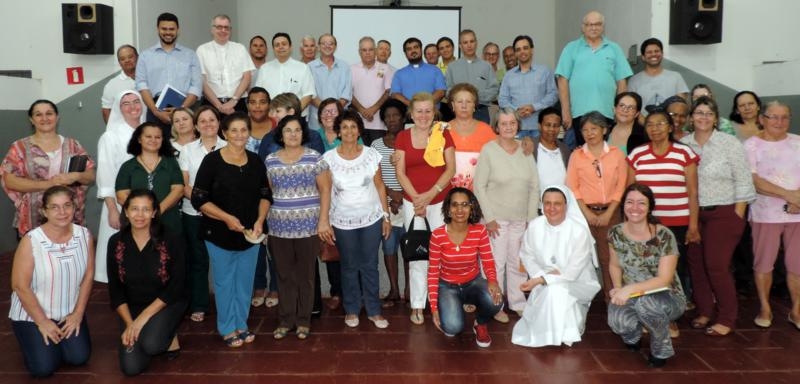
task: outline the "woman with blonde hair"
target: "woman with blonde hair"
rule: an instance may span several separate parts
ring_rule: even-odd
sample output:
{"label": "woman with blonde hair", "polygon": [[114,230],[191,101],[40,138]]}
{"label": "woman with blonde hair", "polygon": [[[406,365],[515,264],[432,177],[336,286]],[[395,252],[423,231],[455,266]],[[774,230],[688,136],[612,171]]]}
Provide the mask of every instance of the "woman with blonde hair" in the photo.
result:
{"label": "woman with blonde hair", "polygon": [[[397,178],[404,190],[403,208],[405,227],[418,217],[424,218],[431,228],[437,228],[444,224],[441,208],[444,199],[451,187],[450,181],[455,172],[455,147],[449,131],[444,124],[434,121],[436,112],[434,98],[430,93],[420,92],[413,96],[410,103],[410,112],[414,125],[398,134],[396,139],[395,148]],[[428,266],[427,259],[409,262],[410,300],[412,311],[410,318],[414,324],[421,325],[424,321],[423,312],[427,294],[426,278]],[[417,220],[415,227],[420,228],[425,224]]]}

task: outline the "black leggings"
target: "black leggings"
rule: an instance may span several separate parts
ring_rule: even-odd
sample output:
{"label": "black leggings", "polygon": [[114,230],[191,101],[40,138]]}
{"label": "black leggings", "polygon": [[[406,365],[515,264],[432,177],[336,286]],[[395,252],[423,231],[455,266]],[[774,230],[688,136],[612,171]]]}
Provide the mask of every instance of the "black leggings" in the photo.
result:
{"label": "black leggings", "polygon": [[[127,376],[135,376],[146,370],[153,356],[166,352],[182,319],[188,303],[184,299],[167,306],[150,318],[140,332],[138,340],[131,350],[120,342],[119,347],[119,361],[121,371]],[[121,329],[124,333],[126,326],[121,321]]]}

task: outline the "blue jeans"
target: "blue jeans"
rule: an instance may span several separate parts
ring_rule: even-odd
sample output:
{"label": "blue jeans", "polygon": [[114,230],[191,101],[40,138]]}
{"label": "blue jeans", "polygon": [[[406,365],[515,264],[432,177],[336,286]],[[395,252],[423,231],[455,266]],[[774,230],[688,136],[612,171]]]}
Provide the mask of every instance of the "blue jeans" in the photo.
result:
{"label": "blue jeans", "polygon": [[224,336],[229,334],[236,330],[248,330],[247,320],[249,315],[251,297],[253,288],[254,272],[259,246],[255,245],[240,251],[227,250],[216,245],[209,241],[205,241],[210,259],[215,291],[217,314],[217,328],[219,333]]}
{"label": "blue jeans", "polygon": [[441,327],[444,333],[450,335],[455,335],[461,332],[464,328],[464,317],[463,304],[472,304],[477,307],[476,314],[476,320],[478,324],[487,324],[502,308],[502,303],[495,305],[489,292],[487,280],[478,275],[475,279],[463,284],[455,284],[439,280],[438,297],[438,304]]}
{"label": "blue jeans", "polygon": [[361,228],[346,230],[334,227],[334,232],[336,239],[336,244],[341,257],[341,281],[343,296],[343,304],[346,314],[359,314],[363,302],[368,316],[376,316],[381,314],[381,303],[379,296],[378,251],[382,237],[382,226],[383,218],[370,225]]}
{"label": "blue jeans", "polygon": [[[270,292],[277,292],[277,275],[275,271],[274,262],[268,251],[268,246],[261,244],[263,245],[259,245],[259,249],[255,272],[254,283],[254,290],[262,289],[266,289]],[[269,284],[267,281],[267,270],[269,273]]]}
{"label": "blue jeans", "polygon": [[400,241],[402,237],[406,231],[404,227],[400,226],[393,226],[388,239],[382,239],[382,248],[384,255],[392,255],[397,256],[399,252]]}
{"label": "blue jeans", "polygon": [[62,340],[58,345],[49,340],[49,345],[45,345],[42,335],[35,323],[30,321],[12,321],[12,328],[22,351],[25,365],[31,375],[35,377],[46,377],[52,375],[62,363],[79,366],[87,363],[91,353],[91,341],[85,316],[81,323],[79,334]]}
{"label": "blue jeans", "polygon": [[524,137],[531,137],[535,139],[539,138],[540,134],[539,130],[521,130],[517,133],[516,137],[517,139],[521,139]]}

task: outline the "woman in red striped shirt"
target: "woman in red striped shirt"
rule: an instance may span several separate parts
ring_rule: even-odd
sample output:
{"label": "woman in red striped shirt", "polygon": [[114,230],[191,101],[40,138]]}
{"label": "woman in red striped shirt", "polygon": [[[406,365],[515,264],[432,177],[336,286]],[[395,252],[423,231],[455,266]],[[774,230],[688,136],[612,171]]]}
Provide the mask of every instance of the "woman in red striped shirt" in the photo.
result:
{"label": "woman in red striped shirt", "polygon": [[[486,227],[479,223],[482,217],[480,206],[474,194],[466,188],[457,187],[450,190],[441,206],[445,224],[432,232],[429,249],[428,291],[434,325],[447,336],[453,337],[464,329],[464,304],[471,304],[477,306],[476,317],[473,327],[478,347],[487,347],[492,343],[487,324],[502,307],[502,294],[498,284],[494,261]],[[481,277],[481,263],[486,277]]]}

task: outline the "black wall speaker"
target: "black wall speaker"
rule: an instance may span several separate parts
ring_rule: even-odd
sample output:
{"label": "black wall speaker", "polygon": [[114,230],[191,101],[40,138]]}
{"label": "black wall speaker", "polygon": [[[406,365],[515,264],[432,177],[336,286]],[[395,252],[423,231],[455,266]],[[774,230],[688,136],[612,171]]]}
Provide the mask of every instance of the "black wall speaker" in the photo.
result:
{"label": "black wall speaker", "polygon": [[670,15],[670,44],[709,44],[720,43],[722,39],[722,30],[723,0],[671,0]]}
{"label": "black wall speaker", "polygon": [[85,54],[114,54],[113,8],[107,5],[90,3],[78,4],[62,4],[62,15],[63,49],[64,53]]}

